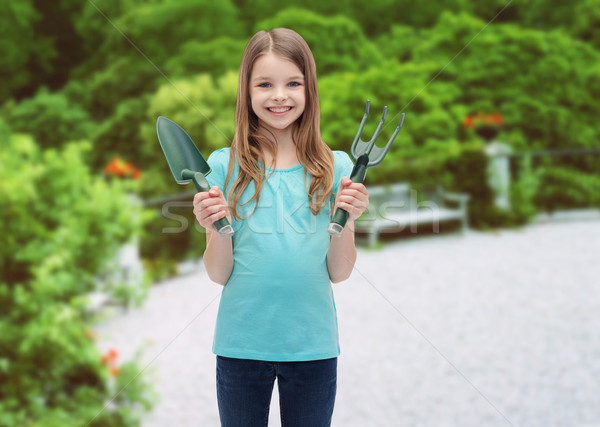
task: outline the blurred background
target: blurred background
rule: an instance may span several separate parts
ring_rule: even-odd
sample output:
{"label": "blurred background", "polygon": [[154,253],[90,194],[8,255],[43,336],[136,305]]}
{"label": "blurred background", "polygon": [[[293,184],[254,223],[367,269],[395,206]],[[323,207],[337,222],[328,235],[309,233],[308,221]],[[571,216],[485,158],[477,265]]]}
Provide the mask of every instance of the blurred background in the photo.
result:
{"label": "blurred background", "polygon": [[[271,1],[139,0],[37,1],[6,2],[0,17],[1,38],[0,75],[0,339],[0,425],[92,425],[135,425],[156,398],[143,374],[130,384],[141,368],[135,360],[116,363],[117,350],[100,352],[91,325],[98,320],[95,308],[103,305],[140,306],[155,284],[182,273],[187,262],[196,262],[204,249],[204,237],[192,218],[190,188],[175,185],[155,136],[156,116],[167,116],[185,128],[206,158],[214,149],[229,146],[233,133],[238,68],[246,42],[257,30],[288,26],[301,34],[312,48],[318,70],[322,134],[332,149],[348,151],[369,98],[373,117],[363,132],[371,135],[384,104],[388,106],[388,122],[379,139],[390,137],[401,112],[406,114],[405,124],[382,165],[368,172],[367,186],[386,188],[391,184],[406,183],[422,204],[443,190],[469,197],[456,220],[474,230],[496,230],[525,226],[543,215],[600,207],[600,101],[600,0],[553,1],[455,0],[406,1],[402,0],[340,1],[305,0],[302,5]],[[115,392],[124,389],[108,410],[100,411]],[[401,234],[419,234],[419,230],[406,226]]]}

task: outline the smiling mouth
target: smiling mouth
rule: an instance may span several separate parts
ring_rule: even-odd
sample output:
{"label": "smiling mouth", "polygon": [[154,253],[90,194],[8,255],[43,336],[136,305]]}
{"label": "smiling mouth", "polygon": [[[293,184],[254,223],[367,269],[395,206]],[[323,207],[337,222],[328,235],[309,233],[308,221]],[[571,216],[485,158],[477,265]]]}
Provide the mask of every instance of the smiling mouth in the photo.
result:
{"label": "smiling mouth", "polygon": [[283,113],[288,111],[292,109],[294,107],[268,107],[267,110],[274,113]]}

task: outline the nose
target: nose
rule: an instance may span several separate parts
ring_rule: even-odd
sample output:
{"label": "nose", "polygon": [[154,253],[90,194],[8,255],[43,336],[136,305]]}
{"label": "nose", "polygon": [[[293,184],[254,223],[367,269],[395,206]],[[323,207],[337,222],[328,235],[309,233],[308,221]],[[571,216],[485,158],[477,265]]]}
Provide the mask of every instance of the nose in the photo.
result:
{"label": "nose", "polygon": [[280,87],[275,90],[272,98],[274,102],[281,102],[286,101],[288,97],[285,91],[285,88]]}

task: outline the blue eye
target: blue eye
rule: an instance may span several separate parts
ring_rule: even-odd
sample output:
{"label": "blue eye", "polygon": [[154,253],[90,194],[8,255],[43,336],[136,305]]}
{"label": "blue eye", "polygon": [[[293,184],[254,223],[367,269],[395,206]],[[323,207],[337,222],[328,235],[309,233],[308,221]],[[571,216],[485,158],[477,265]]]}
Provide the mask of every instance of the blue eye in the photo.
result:
{"label": "blue eye", "polygon": [[269,83],[268,83],[262,83],[257,86],[264,88],[271,86],[270,85]]}
{"label": "blue eye", "polygon": [[297,82],[291,82],[289,85],[292,87],[296,87],[301,85]]}

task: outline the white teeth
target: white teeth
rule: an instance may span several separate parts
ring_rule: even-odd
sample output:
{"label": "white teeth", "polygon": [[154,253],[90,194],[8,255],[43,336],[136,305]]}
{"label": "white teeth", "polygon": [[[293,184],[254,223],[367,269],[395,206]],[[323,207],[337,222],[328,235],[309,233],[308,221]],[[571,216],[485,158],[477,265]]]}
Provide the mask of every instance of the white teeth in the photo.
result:
{"label": "white teeth", "polygon": [[284,107],[282,108],[268,108],[270,112],[280,113],[288,111],[292,108],[290,107]]}

